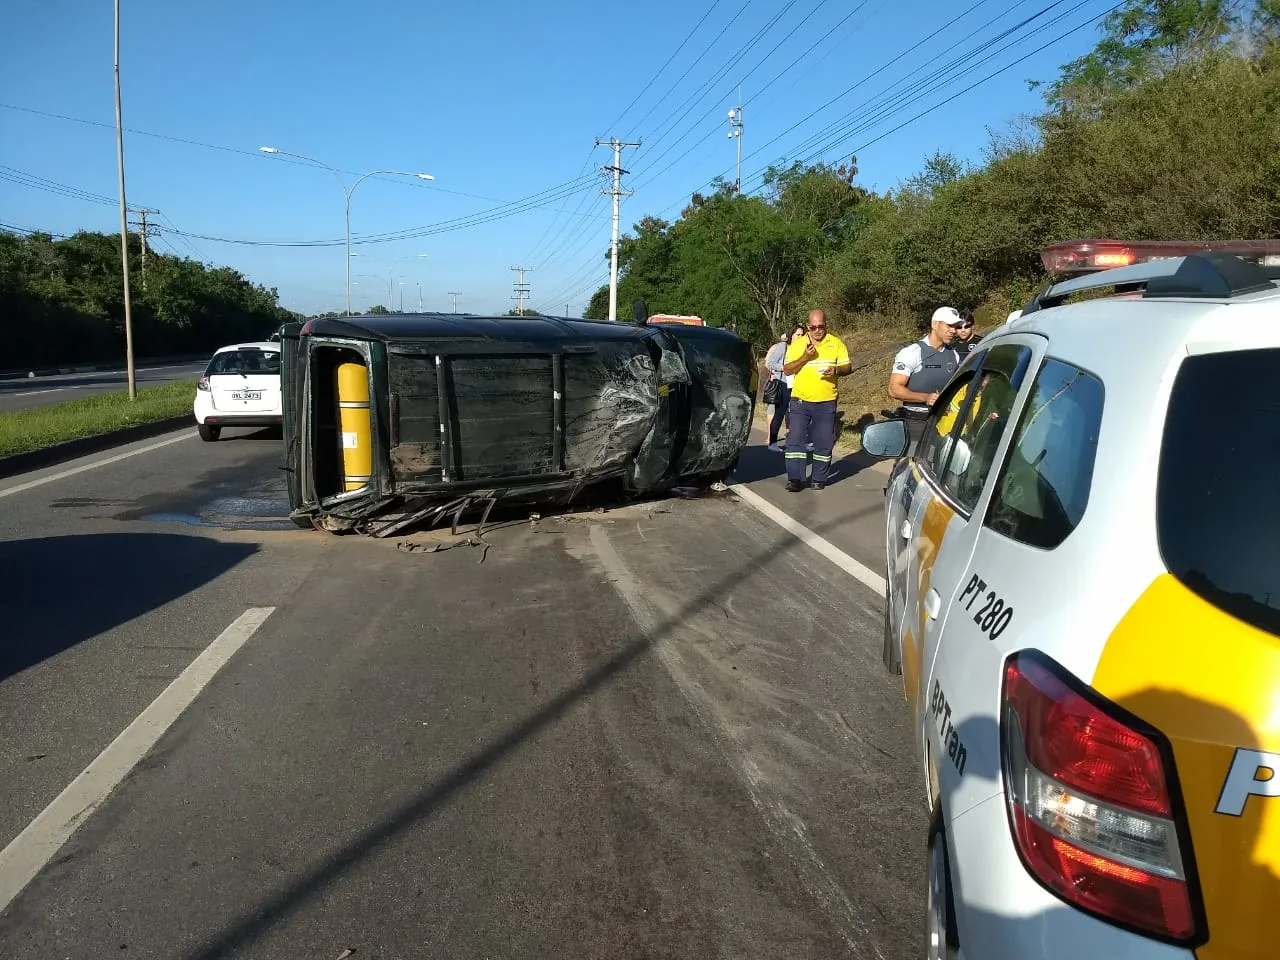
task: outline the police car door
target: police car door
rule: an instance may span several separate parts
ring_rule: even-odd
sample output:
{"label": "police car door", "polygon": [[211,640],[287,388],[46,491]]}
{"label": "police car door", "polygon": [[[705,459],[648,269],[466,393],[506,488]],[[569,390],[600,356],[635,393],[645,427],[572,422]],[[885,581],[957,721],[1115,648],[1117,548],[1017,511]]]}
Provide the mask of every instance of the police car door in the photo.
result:
{"label": "police car door", "polygon": [[970,614],[956,603],[981,527],[986,501],[1018,415],[1047,342],[1040,336],[1024,334],[1005,337],[985,350],[967,388],[953,428],[944,439],[931,445],[929,459],[920,464],[930,475],[933,496],[925,506],[915,533],[922,555],[916,627],[921,637],[921,708],[917,715],[930,783],[937,788],[950,776],[963,777],[969,750],[957,725],[951,699],[963,693],[939,681],[934,668],[940,643],[944,645],[949,621]]}
{"label": "police car door", "polygon": [[935,502],[939,500],[937,467],[959,425],[958,412],[964,401],[979,360],[976,355],[960,369],[949,384],[944,387],[931,415],[927,420],[915,450],[904,469],[902,463],[895,471],[887,505],[888,528],[889,592],[887,611],[892,636],[900,638],[900,658],[904,692],[914,728],[918,721],[925,676],[921,600],[927,591],[940,537],[934,528],[923,529],[924,520],[936,513]]}

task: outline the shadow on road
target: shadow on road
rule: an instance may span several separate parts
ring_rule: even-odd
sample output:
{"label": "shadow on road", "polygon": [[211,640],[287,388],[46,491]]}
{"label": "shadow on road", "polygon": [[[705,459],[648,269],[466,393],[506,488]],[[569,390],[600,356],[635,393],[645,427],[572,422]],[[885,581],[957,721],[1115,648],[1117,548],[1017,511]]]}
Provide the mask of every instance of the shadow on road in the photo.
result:
{"label": "shadow on road", "polygon": [[76,645],[160,607],[212,581],[257,551],[254,544],[224,543],[200,537],[164,534],[111,533],[5,541],[0,541],[0,570],[4,571],[4,630],[0,645],[0,681]]}
{"label": "shadow on road", "polygon": [[[754,443],[743,449],[733,476],[735,483],[748,484],[776,478],[781,482],[785,475],[785,460],[782,452],[769,450],[763,443]],[[833,475],[827,486],[833,486],[874,464],[876,460],[860,450],[832,462]]]}
{"label": "shadow on road", "polygon": [[[671,616],[657,620],[652,629],[614,654],[528,717],[488,743],[454,769],[428,786],[417,798],[325,856],[272,897],[254,907],[250,913],[232,922],[225,930],[189,955],[189,960],[219,960],[238,955],[287,916],[320,895],[348,870],[456,799],[458,794],[537,734],[551,726],[575,706],[608,685],[698,612],[716,604],[748,574],[766,569],[787,556],[811,549],[781,530],[764,549],[754,555],[744,557],[721,578],[690,599]],[[813,525],[814,532],[824,534],[867,513],[866,508],[852,511],[823,524]]]}

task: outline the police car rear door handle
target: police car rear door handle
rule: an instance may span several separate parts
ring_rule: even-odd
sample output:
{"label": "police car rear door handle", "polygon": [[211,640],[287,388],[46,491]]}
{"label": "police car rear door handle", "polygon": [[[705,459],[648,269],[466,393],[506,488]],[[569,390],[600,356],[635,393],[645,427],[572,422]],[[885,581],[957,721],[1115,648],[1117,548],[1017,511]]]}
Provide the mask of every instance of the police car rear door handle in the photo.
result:
{"label": "police car rear door handle", "polygon": [[941,603],[941,598],[936,588],[931,588],[927,594],[924,606],[926,613],[930,619],[936,619],[940,609]]}

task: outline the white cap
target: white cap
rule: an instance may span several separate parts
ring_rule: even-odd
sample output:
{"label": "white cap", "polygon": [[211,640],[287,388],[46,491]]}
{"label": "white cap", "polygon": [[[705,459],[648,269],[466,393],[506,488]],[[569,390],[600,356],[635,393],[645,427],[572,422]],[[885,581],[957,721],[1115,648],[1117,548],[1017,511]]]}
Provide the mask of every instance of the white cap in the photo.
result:
{"label": "white cap", "polygon": [[954,308],[946,305],[935,310],[932,316],[932,322],[937,323],[944,323],[948,325],[955,326],[961,324],[963,320],[958,311]]}

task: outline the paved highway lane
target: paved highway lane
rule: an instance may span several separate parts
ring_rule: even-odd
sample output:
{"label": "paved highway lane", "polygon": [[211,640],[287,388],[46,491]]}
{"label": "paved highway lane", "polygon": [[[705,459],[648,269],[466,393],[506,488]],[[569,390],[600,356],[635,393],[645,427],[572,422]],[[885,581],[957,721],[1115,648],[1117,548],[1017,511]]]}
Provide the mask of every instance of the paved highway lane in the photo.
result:
{"label": "paved highway lane", "polygon": [[[41,377],[0,381],[0,414],[49,405],[90,396],[127,391],[127,371],[121,370],[57,375]],[[135,370],[135,381],[139,389],[171,382],[197,379],[206,367],[207,361],[195,363],[149,367],[140,367]]]}
{"label": "paved highway lane", "polygon": [[[172,437],[137,445],[139,455],[5,496],[5,491],[61,470],[0,483],[0,564],[18,573],[16,649],[0,669],[0,844],[6,844],[246,608],[272,611],[151,750],[0,915],[0,956],[334,957],[353,947],[359,956],[904,957],[918,954],[921,933],[923,813],[896,681],[879,667],[880,597],[734,497],[675,500],[556,519],[509,518],[483,548],[421,549],[451,541],[448,532],[407,538],[419,548],[285,528],[277,435],[263,434],[212,444]],[[832,487],[830,534],[867,507],[850,501],[840,510]]]}

